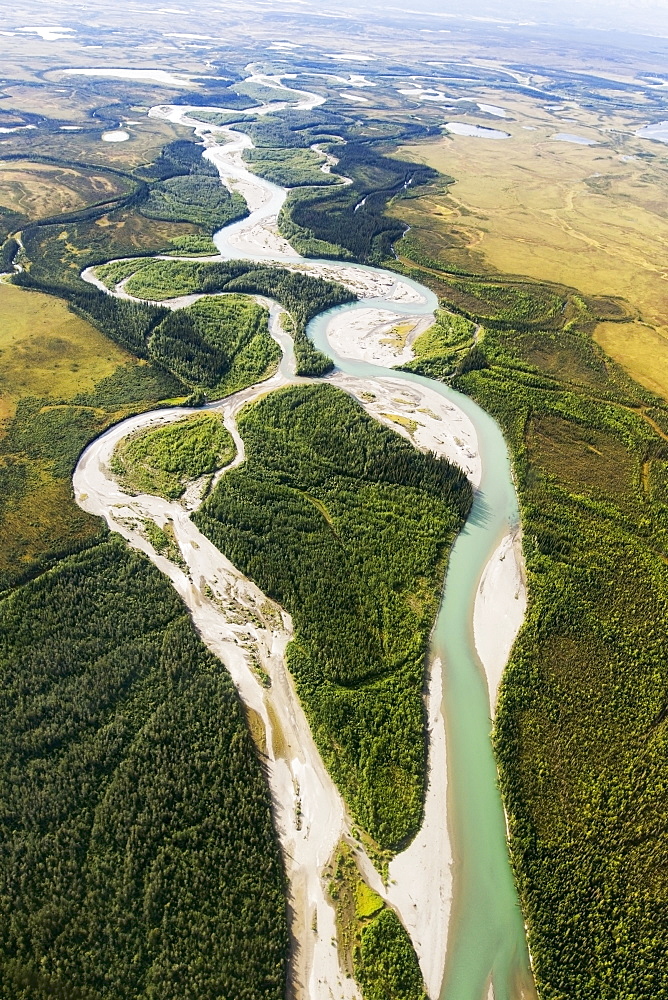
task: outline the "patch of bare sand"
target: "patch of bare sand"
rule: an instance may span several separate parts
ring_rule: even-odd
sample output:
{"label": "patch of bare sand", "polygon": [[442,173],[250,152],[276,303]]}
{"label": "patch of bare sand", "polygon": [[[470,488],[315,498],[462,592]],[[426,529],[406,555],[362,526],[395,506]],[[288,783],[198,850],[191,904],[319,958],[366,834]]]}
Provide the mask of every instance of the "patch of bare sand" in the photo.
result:
{"label": "patch of bare sand", "polygon": [[488,562],[483,572],[475,599],[473,622],[475,645],[486,675],[489,694],[491,715],[495,712],[499,686],[512,646],[525,618],[527,603],[527,594],[521,535],[518,531],[504,537]]}

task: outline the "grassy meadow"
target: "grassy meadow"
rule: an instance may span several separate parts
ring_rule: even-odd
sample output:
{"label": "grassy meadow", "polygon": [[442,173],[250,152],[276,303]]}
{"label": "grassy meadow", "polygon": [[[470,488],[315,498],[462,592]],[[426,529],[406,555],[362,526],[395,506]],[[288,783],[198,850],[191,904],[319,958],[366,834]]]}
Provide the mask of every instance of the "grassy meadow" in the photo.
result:
{"label": "grassy meadow", "polygon": [[[481,274],[524,276],[574,288],[588,296],[613,296],[625,300],[634,322],[622,325],[604,322],[595,333],[596,340],[642,384],[668,398],[668,327],[665,310],[665,273],[668,266],[668,224],[663,207],[668,168],[659,144],[631,138],[628,121],[613,119],[609,128],[626,126],[626,136],[596,131],[584,123],[546,120],[548,116],[519,102],[516,106],[497,93],[496,100],[532,126],[527,130],[515,120],[497,123],[513,134],[510,140],[489,141],[474,137],[448,136],[399,148],[396,155],[428,165],[455,179],[452,185],[437,184],[430,190],[396,201],[392,211],[412,226],[410,237],[445,269]],[[587,146],[551,141],[550,136],[563,130],[596,140],[600,145]]]}
{"label": "grassy meadow", "polygon": [[0,329],[0,386],[3,419],[13,415],[18,399],[31,395],[56,399],[67,398],[92,389],[97,382],[114,372],[119,367],[135,360],[93,326],[70,311],[66,303],[53,297],[36,292],[29,292],[7,283],[0,283],[0,309],[3,319]]}

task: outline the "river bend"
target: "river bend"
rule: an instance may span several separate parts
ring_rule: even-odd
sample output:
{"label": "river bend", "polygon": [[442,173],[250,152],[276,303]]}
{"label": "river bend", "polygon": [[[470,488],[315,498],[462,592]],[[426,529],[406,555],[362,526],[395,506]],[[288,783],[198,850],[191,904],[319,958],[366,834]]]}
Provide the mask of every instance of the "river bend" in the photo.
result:
{"label": "river bend", "polygon": [[[352,839],[351,819],[319,756],[283,660],[292,632],[290,617],[241,574],[196,528],[188,515],[200,502],[196,483],[181,503],[123,493],[108,468],[113,450],[122,438],[140,428],[176,420],[193,410],[170,408],[130,417],[93,441],[82,455],[74,475],[74,495],[85,510],[100,515],[132,545],[144,551],[170,579],[188,607],[203,639],[228,667],[257,732],[263,733],[276,826],[287,866],[293,944],[290,970],[291,994],[301,1000],[354,1000],[359,994],[353,982],[341,973],[336,949],[334,917],[323,880],[324,869],[341,837],[355,843],[360,867],[369,882],[397,912],[413,940],[431,1000],[519,1000],[533,995],[523,923],[508,861],[505,821],[490,742],[490,712],[498,677],[523,615],[523,593],[508,594],[488,575],[486,603],[480,601],[480,577],[514,549],[498,548],[518,531],[518,512],[507,449],[498,425],[475,402],[441,383],[394,369],[391,354],[384,365],[363,360],[364,350],[347,357],[345,340],[334,331],[365,324],[372,341],[380,313],[418,324],[433,315],[437,302],[433,292],[418,283],[383,269],[329,260],[317,261],[300,257],[278,231],[277,218],[288,191],[249,172],[242,153],[253,145],[247,135],[197,121],[197,111],[226,109],[159,105],[149,113],[195,129],[226,186],[245,195],[251,215],[214,234],[219,259],[248,259],[270,262],[341,282],[358,294],[358,301],[316,316],[306,331],[316,346],[335,360],[336,370],[324,379],[355,396],[374,417],[403,432],[387,415],[388,407],[418,426],[405,434],[419,447],[429,448],[462,466],[476,488],[472,514],[453,547],[441,605],[432,638],[428,683],[429,777],[423,826],[414,843],[391,863],[389,885],[384,886],[367,856]],[[235,465],[245,457],[235,418],[241,406],[271,389],[297,382],[292,344],[281,328],[279,304],[264,300],[270,308],[270,331],[284,352],[278,371],[268,380],[211,405],[221,412],[238,448]],[[147,519],[171,528],[182,557],[180,566],[154,551],[142,526]],[[475,604],[477,630],[499,638],[491,652],[478,654],[473,626]],[[311,108],[323,100],[317,95],[290,91],[294,107]],[[273,682],[264,689],[252,665],[259,662]],[[250,77],[257,83],[282,87],[279,78]],[[284,104],[263,105],[256,113],[279,112]],[[162,303],[177,309],[198,296]],[[82,277],[100,286],[90,268]],[[336,158],[329,156],[322,168],[330,170]]]}

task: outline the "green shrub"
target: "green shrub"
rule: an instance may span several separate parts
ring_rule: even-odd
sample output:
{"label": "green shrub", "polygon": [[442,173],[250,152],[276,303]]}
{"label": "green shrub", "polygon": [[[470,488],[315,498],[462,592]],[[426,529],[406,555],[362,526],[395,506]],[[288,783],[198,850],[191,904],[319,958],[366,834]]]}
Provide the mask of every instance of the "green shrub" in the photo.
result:
{"label": "green shrub", "polygon": [[170,500],[178,499],[184,492],[188,482],[226,466],[233,458],[236,451],[233,439],[218,414],[204,413],[174,422],[160,428],[144,430],[121,441],[115,450],[111,467],[126,489],[136,492],[155,494]]}

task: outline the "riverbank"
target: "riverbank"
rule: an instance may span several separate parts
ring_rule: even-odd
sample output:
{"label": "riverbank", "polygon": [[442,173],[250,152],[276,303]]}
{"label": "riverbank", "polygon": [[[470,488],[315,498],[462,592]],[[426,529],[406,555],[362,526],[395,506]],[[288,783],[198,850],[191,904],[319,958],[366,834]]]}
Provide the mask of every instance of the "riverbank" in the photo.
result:
{"label": "riverbank", "polygon": [[344,314],[334,317],[329,326],[328,339],[337,354],[390,368],[405,364],[413,358],[412,345],[416,338],[432,324],[432,318],[423,316],[413,317],[387,310],[370,307],[358,310],[351,316]]}
{"label": "riverbank", "polygon": [[[199,532],[188,516],[200,503],[197,491],[187,491],[185,504],[147,495],[130,497],[120,489],[109,469],[113,452],[120,439],[143,428],[159,426],[192,414],[187,408],[173,408],[133,416],[96,439],[82,455],[73,480],[78,503],[89,512],[104,517],[111,529],[122,534],[130,544],[144,552],[168,576],[188,608],[207,646],[227,664],[251,720],[251,726],[266,763],[278,834],[284,854],[290,886],[290,909],[294,942],[291,970],[296,997],[315,998],[325,987],[336,1000],[354,1000],[358,995],[353,983],[344,977],[339,964],[333,913],[323,873],[340,839],[353,840],[352,824],[342,799],[323,765],[284,662],[284,652],[293,635],[290,617],[249,581]],[[389,886],[384,886],[369,857],[358,846],[358,862],[368,882],[399,915],[413,942],[431,998],[439,995],[451,898],[451,851],[444,819],[447,799],[445,748],[440,667],[435,663],[429,673],[426,695],[429,719],[429,779],[422,827],[414,842],[391,862]],[[278,308],[272,307],[272,331],[284,350],[284,363],[272,378],[210,406],[221,413],[237,447],[236,458],[221,474],[244,461],[244,445],[236,425],[236,415],[243,406],[274,388],[306,381],[293,377]],[[362,379],[340,373],[327,380],[357,398],[369,413],[398,388],[392,379]],[[150,521],[171,532],[181,557],[181,566],[155,551],[144,526]],[[261,685],[254,662],[272,679],[268,690]],[[430,395],[426,387],[411,402],[424,402]],[[439,453],[439,441],[432,439],[432,450]]]}

